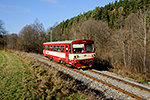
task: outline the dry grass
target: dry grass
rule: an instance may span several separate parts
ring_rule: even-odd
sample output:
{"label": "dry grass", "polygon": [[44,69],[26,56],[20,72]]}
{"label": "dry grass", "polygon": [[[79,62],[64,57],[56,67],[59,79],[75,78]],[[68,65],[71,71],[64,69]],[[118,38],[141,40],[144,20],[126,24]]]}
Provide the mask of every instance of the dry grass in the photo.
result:
{"label": "dry grass", "polygon": [[[73,100],[83,100],[81,99],[90,100],[100,100],[106,97],[102,94],[104,93],[99,92],[99,94],[96,94],[95,91],[88,87],[87,87],[81,82],[72,78],[70,75],[66,74],[55,69],[52,65],[48,65],[45,63],[41,62],[36,59],[31,58],[29,62],[29,65],[32,66],[31,70],[37,73],[38,80],[37,81],[41,83],[48,84],[46,85],[51,87],[47,87],[43,86],[43,84],[39,86],[39,88],[41,87],[46,89],[45,92],[47,94],[47,98],[45,99],[48,99],[55,96],[55,97],[59,97],[57,99],[59,100],[64,98],[66,100],[66,99]],[[52,90],[49,90],[49,88],[52,88]],[[56,95],[54,94],[59,93]],[[50,81],[50,86],[49,84]],[[97,90],[96,92],[98,92]]]}
{"label": "dry grass", "polygon": [[41,66],[35,63],[33,62],[35,61],[29,61],[29,59],[20,57],[15,54],[7,52],[0,52],[0,98],[1,100],[4,99],[49,99],[53,100],[55,99],[60,100],[65,99],[63,100],[70,99],[74,99],[79,100],[85,99],[80,95],[79,91],[78,91],[71,87],[69,86],[71,85],[67,84],[58,77],[57,76],[57,72],[53,70],[53,73],[52,73],[47,70],[46,70]]}
{"label": "dry grass", "polygon": [[[137,71],[133,69],[128,68],[124,68],[121,66],[114,66],[114,69],[109,69],[109,71],[110,71],[117,74],[122,76],[123,77],[128,79],[139,83],[146,84],[145,78],[145,75],[141,73],[137,73]],[[147,77],[146,77],[147,80],[149,78]]]}

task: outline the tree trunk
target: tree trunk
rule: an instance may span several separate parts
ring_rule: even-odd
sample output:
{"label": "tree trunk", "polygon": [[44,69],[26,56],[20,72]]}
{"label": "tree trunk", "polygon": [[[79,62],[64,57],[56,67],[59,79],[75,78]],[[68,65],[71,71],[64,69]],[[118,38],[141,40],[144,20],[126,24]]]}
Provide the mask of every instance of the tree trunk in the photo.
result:
{"label": "tree trunk", "polygon": [[[124,65],[126,69],[126,58],[125,51],[125,47],[124,40],[122,40],[122,46],[123,52]],[[120,31],[121,30],[122,39],[124,38],[122,31],[122,24],[120,25],[121,27]]]}
{"label": "tree trunk", "polygon": [[144,17],[143,15],[144,19],[144,24],[143,22],[144,26],[143,24],[144,32],[144,58],[143,63],[145,76],[146,74],[146,51],[147,53],[146,48],[146,41],[147,37],[146,30],[146,18],[145,5],[144,7]]}

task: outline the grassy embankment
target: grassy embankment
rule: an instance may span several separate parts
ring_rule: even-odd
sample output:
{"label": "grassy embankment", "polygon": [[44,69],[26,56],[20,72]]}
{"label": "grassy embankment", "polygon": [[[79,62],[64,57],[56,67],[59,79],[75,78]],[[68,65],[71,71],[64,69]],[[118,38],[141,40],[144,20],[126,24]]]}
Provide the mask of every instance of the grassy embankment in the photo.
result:
{"label": "grassy embankment", "polygon": [[34,63],[27,58],[24,58],[20,56],[13,53],[9,52],[0,51],[0,100],[8,100],[17,99],[48,99],[55,100],[55,99],[59,100],[74,99],[76,100],[81,99],[79,100],[84,99],[77,90],[72,87],[70,83],[61,82],[63,81],[54,73],[50,72],[46,70],[42,67],[41,66]]}

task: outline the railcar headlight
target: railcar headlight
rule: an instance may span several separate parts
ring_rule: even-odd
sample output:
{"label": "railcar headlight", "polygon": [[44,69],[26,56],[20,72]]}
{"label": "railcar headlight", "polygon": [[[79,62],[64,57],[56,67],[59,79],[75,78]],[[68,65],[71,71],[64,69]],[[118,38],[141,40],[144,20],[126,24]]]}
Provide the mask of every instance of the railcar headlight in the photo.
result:
{"label": "railcar headlight", "polygon": [[95,57],[95,54],[93,54],[92,57]]}
{"label": "railcar headlight", "polygon": [[76,59],[76,56],[74,56],[74,59]]}
{"label": "railcar headlight", "polygon": [[74,56],[74,60],[75,59],[79,58],[79,55],[75,55],[77,56]]}

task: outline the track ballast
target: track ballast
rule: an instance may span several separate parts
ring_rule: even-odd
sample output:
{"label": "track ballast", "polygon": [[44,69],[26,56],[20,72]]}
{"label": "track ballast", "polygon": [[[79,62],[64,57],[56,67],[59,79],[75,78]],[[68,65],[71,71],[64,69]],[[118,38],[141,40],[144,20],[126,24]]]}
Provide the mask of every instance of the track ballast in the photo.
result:
{"label": "track ballast", "polygon": [[36,59],[41,62],[46,63],[54,67],[58,70],[70,75],[71,76],[75,79],[79,80],[83,82],[83,84],[87,85],[87,86],[96,90],[100,92],[98,94],[104,95],[108,98],[115,99],[121,99],[125,100],[127,99],[132,100],[130,99],[134,100],[138,99],[139,100],[149,100],[150,98],[150,88],[146,86],[142,85],[138,83],[132,82],[128,80],[123,79],[118,77],[109,75],[100,71],[94,70],[81,70],[70,68],[52,61],[40,55],[35,54],[29,55],[26,53],[25,55],[28,57]]}

